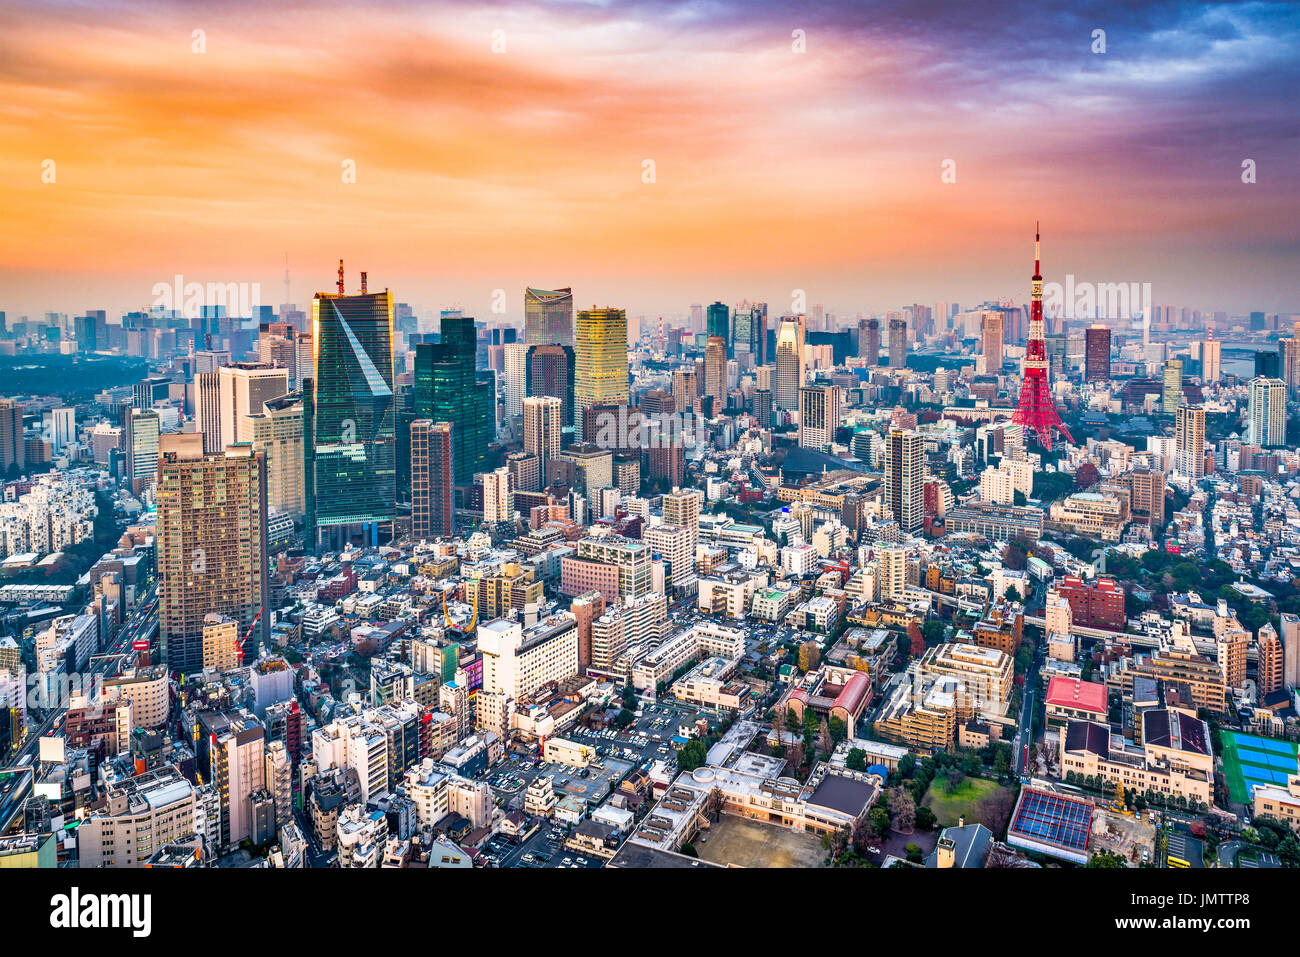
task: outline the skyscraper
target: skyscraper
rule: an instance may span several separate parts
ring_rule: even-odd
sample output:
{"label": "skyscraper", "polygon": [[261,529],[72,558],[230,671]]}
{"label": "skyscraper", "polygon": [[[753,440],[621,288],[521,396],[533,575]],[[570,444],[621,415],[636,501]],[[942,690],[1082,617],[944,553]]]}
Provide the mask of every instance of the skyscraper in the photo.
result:
{"label": "skyscraper", "polygon": [[775,356],[776,374],[775,403],[777,407],[787,410],[798,410],[798,391],[804,380],[804,327],[802,317],[787,316],[781,318],[777,333]]}
{"label": "skyscraper", "polygon": [[561,447],[562,413],[563,405],[557,397],[547,395],[526,397],[523,401],[523,446],[525,453],[538,456],[541,475],[545,475],[547,462],[559,455]]}
{"label": "skyscraper", "polygon": [[313,551],[325,536],[335,541],[350,540],[356,530],[366,542],[377,543],[381,526],[391,529],[396,499],[395,409],[392,339],[393,301],[391,292],[344,294],[341,262],[338,293],[316,293],[312,303],[312,340],[314,348],[310,387],[304,387],[304,456],[305,544]]}
{"label": "skyscraper", "polygon": [[762,349],[761,343],[766,337],[765,318],[766,312],[765,305],[742,301],[733,309],[730,341],[731,345],[731,354],[743,363],[742,369],[760,364]]}
{"label": "skyscraper", "polygon": [[721,337],[711,335],[708,339],[705,352],[705,394],[714,397],[714,414],[720,413],[725,408],[727,391],[726,355],[727,349],[725,340]]}
{"label": "skyscraper", "polygon": [[193,382],[195,418],[195,430],[202,433],[205,453],[219,452],[222,448],[220,375],[218,371],[196,372]]}
{"label": "skyscraper", "polygon": [[798,445],[820,450],[832,443],[841,418],[841,399],[839,386],[803,386],[799,391]]}
{"label": "skyscraper", "polygon": [[722,339],[726,357],[730,359],[733,355],[733,346],[730,340],[730,316],[728,307],[721,302],[714,302],[708,306],[706,329],[708,340],[717,337]]}
{"label": "skyscraper", "polygon": [[246,420],[248,416],[260,413],[266,402],[284,395],[288,392],[289,375],[287,369],[274,367],[268,363],[241,363],[219,367],[220,430],[217,444],[210,450],[218,451],[227,445],[251,441],[250,426]]}
{"label": "skyscraper", "polygon": [[888,326],[888,333],[889,365],[891,369],[901,369],[906,366],[907,346],[907,327],[906,320],[901,318],[890,318]]}
{"label": "skyscraper", "polygon": [[1211,328],[1202,344],[1202,381],[1207,384],[1217,383],[1221,377],[1221,351],[1222,343],[1214,338],[1214,332]]}
{"label": "skyscraper", "polygon": [[[205,616],[215,612],[238,620],[241,638],[248,632],[259,612],[263,612],[254,640],[269,636],[266,522],[267,513],[265,459],[249,445],[230,446],[221,453],[205,455],[199,434],[170,434],[160,438],[157,462],[157,567],[159,582],[159,637],[162,656],[168,668],[184,673],[202,667],[202,640]],[[243,650],[245,661],[256,656],[256,640]]]}
{"label": "skyscraper", "polygon": [[574,306],[571,288],[566,287],[555,290],[544,290],[528,287],[525,291],[525,344],[542,345],[556,344],[574,346]]}
{"label": "skyscraper", "polygon": [[1203,407],[1182,405],[1178,407],[1176,414],[1175,455],[1175,473],[1197,482],[1205,475],[1205,411]]}
{"label": "skyscraper", "polygon": [[13,399],[0,397],[0,472],[17,477],[25,468],[26,464],[22,406]]}
{"label": "skyscraper", "polygon": [[411,533],[412,539],[421,540],[455,535],[453,446],[452,427],[450,423],[419,419],[411,423],[411,478],[412,490]]}
{"label": "skyscraper", "polygon": [[996,311],[984,311],[981,316],[981,331],[983,370],[984,374],[995,375],[1000,373],[1002,368],[1004,347],[1004,328],[1003,313]]}
{"label": "skyscraper", "polygon": [[1111,330],[1107,327],[1094,324],[1085,331],[1085,381],[1108,381],[1110,376]]}
{"label": "skyscraper", "polygon": [[141,409],[132,407],[125,410],[124,422],[127,478],[135,495],[140,495],[148,487],[155,483],[157,471],[160,429],[160,418],[158,412],[152,409]]}
{"label": "skyscraper", "polygon": [[923,464],[923,442],[920,434],[910,430],[891,429],[886,441],[885,482],[886,502],[904,534],[911,534],[921,530],[924,521],[923,500],[924,469]]}
{"label": "skyscraper", "polygon": [[574,424],[574,394],[575,354],[572,346],[552,344],[529,347],[525,364],[526,396],[552,396],[560,399],[562,404],[561,420],[563,428]]}
{"label": "skyscraper", "polygon": [[[304,489],[303,408],[301,393],[294,392],[265,401],[260,413],[247,416],[248,438],[254,450],[262,453],[265,459],[268,506],[291,516],[297,521],[303,520],[305,505]],[[208,451],[205,435],[204,452]]]}
{"label": "skyscraper", "polygon": [[673,377],[672,393],[676,412],[687,412],[694,408],[695,401],[699,394],[699,385],[695,370],[679,368],[674,370]]}
{"label": "skyscraper", "polygon": [[442,313],[440,343],[417,345],[414,375],[414,412],[417,417],[451,424],[454,449],[455,484],[462,487],[471,485],[475,474],[483,471],[488,461],[488,449],[494,433],[495,390],[492,381],[480,378],[475,368],[476,334],[474,319],[453,310]]}
{"label": "skyscraper", "polygon": [[494,471],[483,474],[483,498],[484,522],[491,523],[514,520],[514,491],[509,470],[506,466]]}
{"label": "skyscraper", "polygon": [[1162,412],[1166,414],[1174,414],[1182,403],[1182,361],[1177,359],[1171,359],[1166,361],[1163,372],[1162,395]]}
{"label": "skyscraper", "polygon": [[574,389],[576,408],[575,413],[594,404],[616,404],[627,405],[629,401],[629,372],[626,310],[610,307],[601,309],[594,307],[590,310],[580,310],[577,314],[575,344],[576,367]]}
{"label": "skyscraper", "polygon": [[1248,385],[1247,441],[1265,448],[1285,445],[1286,401],[1286,385],[1281,379],[1255,378]]}
{"label": "skyscraper", "polygon": [[523,343],[511,343],[503,346],[504,356],[504,364],[505,416],[510,417],[517,416],[522,413],[521,399],[527,394],[527,360],[530,347]]}

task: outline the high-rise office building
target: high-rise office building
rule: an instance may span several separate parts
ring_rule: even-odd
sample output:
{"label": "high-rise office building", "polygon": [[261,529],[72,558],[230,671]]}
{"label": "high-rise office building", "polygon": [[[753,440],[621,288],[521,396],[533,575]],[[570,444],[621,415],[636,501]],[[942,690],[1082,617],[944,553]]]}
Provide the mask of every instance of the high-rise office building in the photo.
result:
{"label": "high-rise office building", "polygon": [[1182,403],[1182,360],[1171,359],[1166,361],[1163,372],[1162,397],[1162,412],[1173,415]]}
{"label": "high-rise office building", "polygon": [[288,393],[288,370],[263,363],[237,363],[218,369],[219,384],[220,422],[219,445],[213,450],[219,450],[228,445],[251,441],[251,423],[247,422],[248,417],[260,413],[266,402]]}
{"label": "high-rise office building", "polygon": [[886,441],[885,456],[885,499],[903,534],[912,534],[920,530],[923,524],[924,445],[921,434],[911,430],[891,429]]}
{"label": "high-rise office building", "polygon": [[726,341],[720,336],[709,336],[705,351],[705,394],[714,397],[714,413],[718,414],[725,408],[727,392],[727,372]]}
{"label": "high-rise office building", "polygon": [[820,450],[834,441],[835,433],[840,424],[841,416],[841,397],[839,386],[803,386],[799,391],[798,446],[814,448]]}
{"label": "high-rise office building", "polygon": [[221,440],[222,437],[221,377],[215,367],[212,371],[195,372],[193,385],[195,430],[202,433],[205,453],[219,452],[223,447]]}
{"label": "high-rise office building", "polygon": [[992,375],[1000,374],[1003,362],[1004,346],[1004,320],[1003,313],[999,311],[984,311],[981,316],[982,370],[985,374]]}
{"label": "high-rise office building", "polygon": [[1248,388],[1248,403],[1246,441],[1265,448],[1285,445],[1286,405],[1287,390],[1284,381],[1277,379],[1257,378],[1250,381]]}
{"label": "high-rise office building", "polygon": [[880,361],[881,337],[880,320],[874,317],[866,320],[866,336],[865,349],[861,349],[860,353],[867,358],[868,365],[872,367],[878,366]]}
{"label": "high-rise office building", "polygon": [[602,404],[616,404],[627,405],[629,401],[629,372],[626,310],[610,307],[581,310],[577,313],[575,340],[575,355],[576,367],[574,388],[576,407],[575,414],[591,405]]}
{"label": "high-rise office building", "polygon": [[26,466],[25,443],[23,431],[23,408],[16,400],[8,398],[0,398],[0,469],[5,475],[14,477],[23,472]]}
{"label": "high-rise office building", "polygon": [[1254,358],[1254,377],[1280,378],[1282,374],[1281,355],[1276,351],[1256,351]]}
{"label": "high-rise office building", "polygon": [[1278,351],[1280,358],[1281,378],[1289,395],[1295,397],[1300,390],[1300,340],[1293,337],[1286,337],[1278,340]]}
{"label": "high-rise office building", "polygon": [[746,368],[761,364],[760,359],[763,351],[762,342],[766,337],[766,305],[743,301],[733,309],[730,341],[732,355],[743,363],[742,368]]}
{"label": "high-rise office building", "polygon": [[553,396],[529,396],[523,400],[523,445],[525,453],[537,456],[542,475],[545,475],[546,463],[560,454],[563,408],[561,400]]}
{"label": "high-rise office building", "polygon": [[[201,437],[195,434],[169,434],[161,438],[157,461],[157,567],[159,582],[159,637],[162,656],[168,668],[182,673],[202,668],[202,641],[205,616],[211,613],[225,614],[239,622],[240,636],[250,635],[250,646],[243,648],[245,661],[256,657],[257,641],[269,636],[265,458],[248,445],[231,446],[219,454],[204,454]],[[259,631],[248,633],[260,611]]]}
{"label": "high-rise office building", "polygon": [[[303,407],[301,393],[293,392],[264,402],[261,413],[247,416],[249,440],[254,450],[263,453],[266,462],[268,506],[301,521],[305,512],[303,429]],[[208,451],[205,435],[204,450]]]}
{"label": "high-rise office building", "polygon": [[662,512],[664,523],[685,528],[691,533],[690,546],[690,554],[694,557],[699,537],[699,523],[701,508],[701,493],[695,489],[684,489],[675,486],[672,491],[664,495],[662,501]]}
{"label": "high-rise office building", "polygon": [[522,399],[527,393],[527,360],[530,347],[522,342],[503,345],[504,369],[505,414],[508,418],[522,414]]}
{"label": "high-rise office building", "polygon": [[726,357],[730,359],[733,355],[733,348],[730,338],[730,315],[728,307],[721,302],[714,302],[707,307],[707,315],[706,330],[708,340],[717,337],[722,339]]}
{"label": "high-rise office building", "polygon": [[907,340],[907,324],[905,319],[899,318],[890,318],[888,324],[888,337],[889,365],[891,369],[900,369],[905,367],[908,349]]}
{"label": "high-rise office building", "polygon": [[147,488],[155,483],[157,473],[160,432],[160,418],[158,412],[152,409],[142,409],[131,407],[124,410],[124,440],[126,452],[126,476],[135,495],[140,495]]}
{"label": "high-rise office building", "polygon": [[803,317],[787,317],[781,319],[777,332],[775,354],[776,378],[774,395],[776,407],[787,410],[798,410],[798,392],[804,381],[804,328]]}
{"label": "high-rise office building", "polygon": [[1205,476],[1205,411],[1202,406],[1178,406],[1176,415],[1175,456],[1175,473],[1197,482]]}
{"label": "high-rise office building", "polygon": [[1221,377],[1221,367],[1222,343],[1214,337],[1212,328],[1201,345],[1202,359],[1202,381],[1207,384],[1217,383]]}
{"label": "high-rise office building", "polygon": [[572,347],[574,343],[574,304],[571,289],[567,287],[555,290],[544,290],[528,287],[525,291],[525,343],[531,345],[541,345],[558,344]]}
{"label": "high-rise office building", "polygon": [[531,347],[527,353],[525,366],[526,396],[554,396],[562,402],[561,418],[562,428],[574,425],[574,395],[575,353],[573,347],[565,345],[540,345]]}
{"label": "high-rise office building", "polygon": [[393,299],[390,291],[345,295],[340,264],[339,293],[317,293],[312,302],[312,338],[314,349],[310,388],[304,388],[304,455],[305,543],[313,551],[325,538],[338,545],[359,532],[364,542],[377,544],[381,528],[391,529],[396,503],[396,427],[392,341]]}
{"label": "high-rise office building", "polygon": [[1094,325],[1085,330],[1085,381],[1107,381],[1110,377],[1111,331],[1107,326]]}
{"label": "high-rise office building", "polygon": [[426,419],[417,419],[411,423],[411,482],[412,486],[411,533],[413,539],[422,540],[455,535],[454,497],[455,493],[452,424],[444,422],[436,422]]}
{"label": "high-rise office building", "polygon": [[699,383],[695,370],[679,368],[673,372],[672,394],[676,413],[680,413],[692,410],[699,395]]}
{"label": "high-rise office building", "polygon": [[417,345],[414,375],[414,412],[417,417],[451,424],[454,449],[455,484],[468,487],[488,463],[488,450],[494,433],[495,388],[491,381],[480,379],[475,369],[476,335],[474,319],[452,311],[442,313],[440,343]]}

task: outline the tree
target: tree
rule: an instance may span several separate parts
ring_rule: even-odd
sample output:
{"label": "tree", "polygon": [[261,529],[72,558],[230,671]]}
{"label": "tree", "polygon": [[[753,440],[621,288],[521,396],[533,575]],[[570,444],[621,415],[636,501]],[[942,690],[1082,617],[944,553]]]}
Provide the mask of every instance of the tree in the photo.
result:
{"label": "tree", "polygon": [[815,711],[810,707],[804,709],[803,722],[803,732],[804,744],[806,749],[811,747],[820,729],[820,721]]}
{"label": "tree", "polygon": [[929,807],[922,804],[916,806],[914,827],[921,830],[929,831],[934,829],[937,823],[937,819],[932,811]]}
{"label": "tree", "polygon": [[887,838],[891,829],[891,824],[889,814],[884,808],[877,805],[870,811],[869,816],[872,827],[881,840]]}
{"label": "tree", "polygon": [[931,620],[925,622],[922,626],[922,632],[926,647],[931,647],[943,643],[946,636],[947,628],[943,622],[936,620]]}
{"label": "tree", "polygon": [[903,834],[913,833],[915,824],[916,810],[912,795],[903,788],[896,788],[889,792],[889,804],[890,814],[894,827]]}
{"label": "tree", "polygon": [[1126,797],[1122,783],[1117,782],[1114,797],[1114,803],[1121,808],[1125,807],[1127,803]]}
{"label": "tree", "polygon": [[1094,854],[1089,860],[1086,866],[1089,868],[1128,868],[1128,862],[1126,858],[1119,854],[1107,851],[1103,851]]}
{"label": "tree", "polygon": [[864,750],[858,748],[854,748],[850,750],[846,759],[846,768],[850,770],[864,772],[867,767],[867,756]]}
{"label": "tree", "polygon": [[998,788],[983,796],[977,806],[977,812],[981,821],[993,834],[995,838],[1003,834],[1009,823],[1014,809],[1014,799],[1011,791],[1004,788]]}
{"label": "tree", "polygon": [[806,641],[800,645],[798,656],[798,666],[801,671],[806,672],[814,669],[818,666],[820,658],[820,652],[815,642],[811,641]]}
{"label": "tree", "polygon": [[691,842],[687,841],[682,844],[680,848],[680,853],[685,856],[694,858],[698,858],[699,854]]}
{"label": "tree", "polygon": [[948,774],[946,778],[945,789],[946,793],[951,795],[957,792],[961,787],[965,779],[965,775],[959,770],[953,769]]}
{"label": "tree", "polygon": [[703,742],[698,739],[691,739],[678,753],[678,766],[681,771],[690,773],[704,764],[707,759],[707,751]]}
{"label": "tree", "polygon": [[620,711],[615,720],[616,725],[620,730],[625,728],[635,721],[635,717],[634,713],[625,707]]}
{"label": "tree", "polygon": [[787,707],[785,717],[785,730],[792,734],[797,734],[801,733],[802,727],[798,714],[793,707]]}
{"label": "tree", "polygon": [[831,740],[837,744],[849,736],[849,727],[842,718],[831,718],[827,724],[827,726],[831,732]]}

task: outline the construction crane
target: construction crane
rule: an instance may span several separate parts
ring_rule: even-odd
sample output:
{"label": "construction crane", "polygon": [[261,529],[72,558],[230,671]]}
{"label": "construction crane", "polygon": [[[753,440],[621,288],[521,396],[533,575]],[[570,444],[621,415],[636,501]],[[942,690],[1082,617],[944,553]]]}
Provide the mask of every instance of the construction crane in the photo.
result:
{"label": "construction crane", "polygon": [[244,655],[244,646],[252,636],[253,632],[257,625],[264,610],[265,609],[260,607],[242,641],[238,643],[236,650],[239,664],[242,666]]}
{"label": "construction crane", "polygon": [[[474,588],[472,594],[472,614],[471,621],[466,630],[470,631],[475,628],[477,621],[477,588]],[[446,591],[442,591],[442,606],[444,617],[444,622],[448,628],[455,627],[447,611],[446,602]]]}

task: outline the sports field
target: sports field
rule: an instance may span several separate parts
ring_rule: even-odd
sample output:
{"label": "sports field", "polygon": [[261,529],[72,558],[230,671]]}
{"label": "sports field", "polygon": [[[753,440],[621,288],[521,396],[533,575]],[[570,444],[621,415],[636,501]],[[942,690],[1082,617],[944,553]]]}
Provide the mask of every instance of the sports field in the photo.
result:
{"label": "sports field", "polygon": [[1220,732],[1225,777],[1231,800],[1236,803],[1251,804],[1251,788],[1260,784],[1286,785],[1288,776],[1297,773],[1298,744],[1224,730]]}

